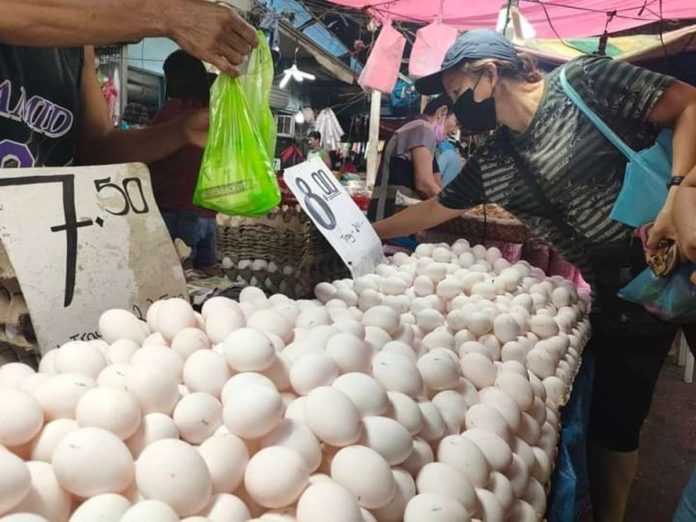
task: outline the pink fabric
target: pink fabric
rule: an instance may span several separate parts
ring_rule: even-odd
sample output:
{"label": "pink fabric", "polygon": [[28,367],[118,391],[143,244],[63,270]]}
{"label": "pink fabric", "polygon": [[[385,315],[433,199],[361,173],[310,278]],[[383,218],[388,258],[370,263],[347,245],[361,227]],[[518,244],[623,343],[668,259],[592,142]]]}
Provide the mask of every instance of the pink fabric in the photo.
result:
{"label": "pink fabric", "polygon": [[409,75],[415,78],[422,77],[437,71],[448,49],[455,40],[458,34],[457,28],[448,26],[436,21],[426,26],[419,29],[416,34],[416,39],[412,49],[409,64]]}
{"label": "pink fabric", "polygon": [[378,91],[385,93],[391,93],[396,84],[406,41],[405,37],[392,27],[391,23],[387,21],[382,28],[358,81],[359,85],[364,89]]}
{"label": "pink fabric", "polygon": [[[658,0],[628,0],[559,0],[542,4],[545,0],[531,2],[520,0],[518,9],[534,28],[539,38],[556,38],[554,27],[560,37],[584,37],[602,34],[607,21],[607,12],[618,11],[607,28],[611,33],[659,21],[660,17]],[[495,28],[501,6],[506,2],[487,0],[396,0],[388,2],[381,0],[330,0],[335,3],[359,9],[368,8],[373,16],[379,19],[389,18],[403,21],[428,23],[436,19],[442,6],[442,19],[444,23],[460,29],[485,28]],[[662,18],[667,19],[681,19],[696,18],[696,0],[662,0]],[[640,15],[644,4],[648,4]],[[548,22],[549,17],[554,28]]]}

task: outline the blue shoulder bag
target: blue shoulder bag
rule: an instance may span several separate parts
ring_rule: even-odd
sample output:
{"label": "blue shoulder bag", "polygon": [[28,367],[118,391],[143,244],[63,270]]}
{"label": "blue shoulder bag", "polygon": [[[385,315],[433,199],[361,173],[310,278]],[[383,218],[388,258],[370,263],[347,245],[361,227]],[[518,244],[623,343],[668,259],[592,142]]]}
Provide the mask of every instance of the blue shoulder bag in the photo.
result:
{"label": "blue shoulder bag", "polygon": [[[622,140],[584,101],[567,80],[564,64],[560,73],[560,82],[565,93],[595,126],[627,159],[624,181],[611,213],[611,218],[633,228],[638,228],[653,221],[663,206],[668,194],[667,183],[671,177],[672,157],[672,129],[666,129],[661,132],[652,146],[636,152]],[[696,263],[688,263],[680,267],[667,277],[658,277],[649,267],[617,293],[620,298],[641,305],[650,312],[666,321],[680,323],[696,322],[696,286],[691,283],[689,278],[696,269]]]}

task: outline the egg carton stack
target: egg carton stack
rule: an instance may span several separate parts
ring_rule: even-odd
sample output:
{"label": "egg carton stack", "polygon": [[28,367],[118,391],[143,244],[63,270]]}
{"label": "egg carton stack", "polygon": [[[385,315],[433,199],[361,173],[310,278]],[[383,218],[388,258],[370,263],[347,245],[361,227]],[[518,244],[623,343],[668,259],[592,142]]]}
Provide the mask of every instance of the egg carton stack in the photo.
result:
{"label": "egg carton stack", "polygon": [[[317,285],[315,300],[293,300],[279,294],[268,297],[258,288],[245,287],[238,302],[220,296],[208,300],[198,315],[185,300],[173,299],[153,303],[144,322],[124,310],[108,310],[98,321],[103,340],[69,343],[44,355],[37,372],[17,362],[0,368],[0,522],[91,522],[99,520],[179,522],[399,522],[536,521],[544,518],[548,485],[556,456],[560,423],[559,408],[569,393],[589,331],[587,299],[563,278],[550,278],[523,262],[511,266],[497,251],[459,241],[453,245],[420,245],[413,256],[396,255],[372,275]],[[34,519],[12,517],[18,513],[34,513]]]}
{"label": "egg carton stack", "polygon": [[226,274],[231,281],[264,288],[271,293],[281,293],[290,297],[299,298],[311,296],[313,287],[320,282],[346,276],[348,272],[344,264],[322,235],[305,215],[298,205],[282,205],[262,218],[250,218],[226,216],[219,217],[217,231],[218,257]]}
{"label": "egg carton stack", "polygon": [[7,362],[25,362],[32,365],[37,364],[40,351],[37,343],[28,309],[12,266],[4,248],[0,241],[0,364]]}

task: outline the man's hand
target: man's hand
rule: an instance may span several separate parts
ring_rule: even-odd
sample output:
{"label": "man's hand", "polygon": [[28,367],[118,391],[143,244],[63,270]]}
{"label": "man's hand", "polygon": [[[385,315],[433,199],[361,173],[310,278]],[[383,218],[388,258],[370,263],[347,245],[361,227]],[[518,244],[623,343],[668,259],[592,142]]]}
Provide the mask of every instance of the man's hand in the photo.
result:
{"label": "man's hand", "polygon": [[689,186],[689,184],[683,184],[679,189],[675,199],[673,214],[676,233],[677,243],[683,256],[687,258],[689,261],[696,262],[696,186]]}
{"label": "man's hand", "polygon": [[238,76],[237,67],[257,44],[257,36],[254,28],[245,21],[232,9],[216,3],[200,0],[179,0],[171,9],[167,9],[167,23],[169,36],[177,42],[186,51],[204,61],[214,65],[223,72],[231,76]]}
{"label": "man's hand", "polygon": [[209,123],[209,113],[207,109],[188,114],[182,117],[181,128],[184,141],[187,144],[196,146],[201,148],[205,148],[208,133]]}

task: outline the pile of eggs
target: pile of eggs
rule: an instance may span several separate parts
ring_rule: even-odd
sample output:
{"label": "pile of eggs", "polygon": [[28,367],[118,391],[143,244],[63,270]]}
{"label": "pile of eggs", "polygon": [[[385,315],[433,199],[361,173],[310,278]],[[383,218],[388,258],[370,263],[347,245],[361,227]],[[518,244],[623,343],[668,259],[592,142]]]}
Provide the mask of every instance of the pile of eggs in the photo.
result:
{"label": "pile of eggs", "polygon": [[217,296],[207,301],[198,315],[184,299],[170,299],[153,303],[144,322],[124,310],[107,310],[100,319],[101,341],[70,342],[42,357],[38,372],[20,363],[0,366],[0,522],[398,522],[535,521],[544,518],[546,493],[557,451],[560,406],[567,396],[589,333],[588,296],[578,294],[573,284],[520,262],[511,266],[497,251],[459,241],[452,245],[421,245],[412,256],[398,254],[370,275],[316,286],[316,300],[293,301],[282,295],[265,296],[258,288],[245,288],[238,302]]}

